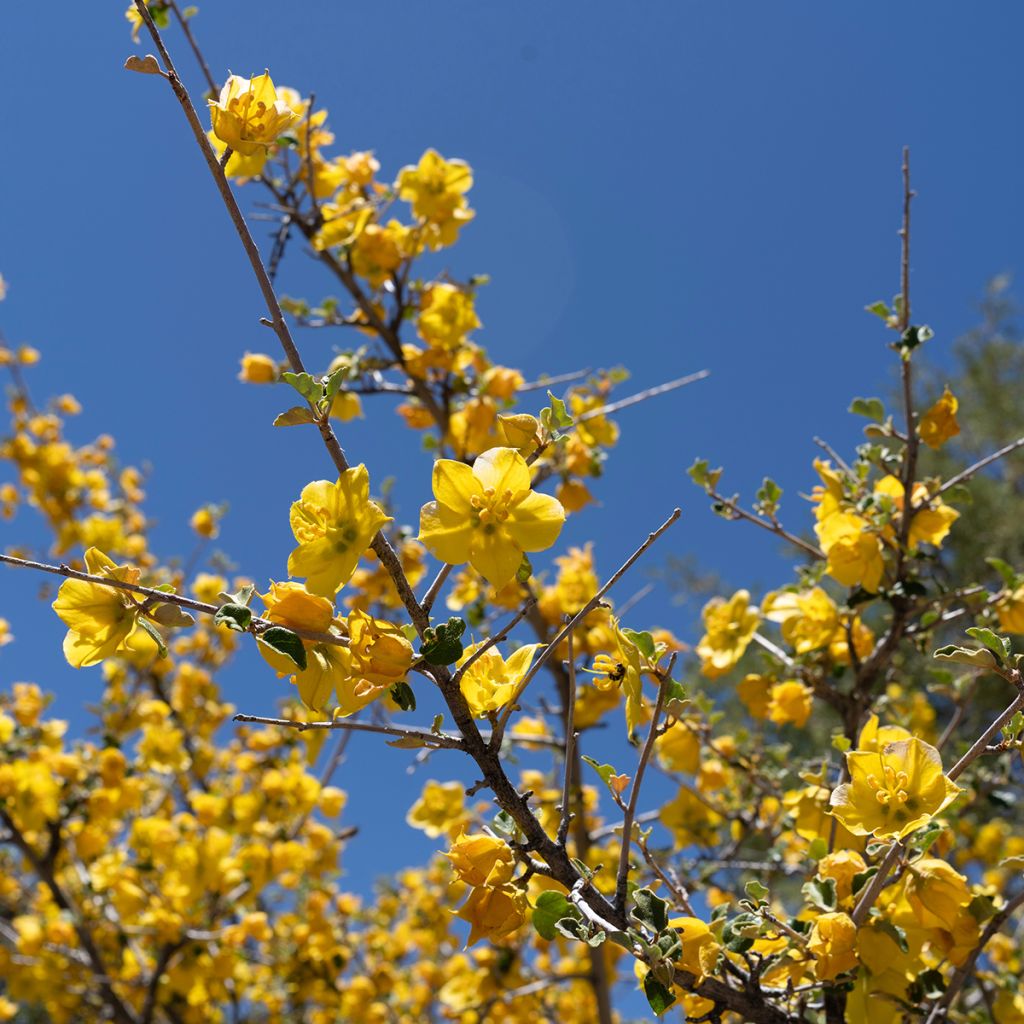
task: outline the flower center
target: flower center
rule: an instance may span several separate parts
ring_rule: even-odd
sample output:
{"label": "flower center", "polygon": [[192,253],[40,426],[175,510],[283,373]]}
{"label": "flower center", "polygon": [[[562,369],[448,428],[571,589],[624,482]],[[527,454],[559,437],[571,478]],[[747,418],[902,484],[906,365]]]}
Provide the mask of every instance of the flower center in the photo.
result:
{"label": "flower center", "polygon": [[470,500],[471,505],[476,511],[479,523],[485,526],[504,523],[509,517],[513,493],[511,489],[505,489],[500,496],[493,487],[487,487],[482,494],[473,494]]}
{"label": "flower center", "polygon": [[867,776],[866,782],[875,792],[876,801],[889,807],[898,806],[906,803],[909,797],[906,787],[909,783],[909,778],[906,772],[902,771],[898,772],[887,764],[884,768],[884,780],[880,782],[876,775],[872,774]]}

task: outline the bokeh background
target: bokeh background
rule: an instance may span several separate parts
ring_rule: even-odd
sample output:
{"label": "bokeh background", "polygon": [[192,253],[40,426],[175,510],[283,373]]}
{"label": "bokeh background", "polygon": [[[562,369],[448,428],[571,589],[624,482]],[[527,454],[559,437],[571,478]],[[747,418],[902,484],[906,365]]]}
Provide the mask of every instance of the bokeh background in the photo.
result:
{"label": "bokeh background", "polygon": [[[263,71],[328,106],[339,150],[374,149],[386,180],[430,146],[473,165],[475,219],[445,261],[455,275],[490,274],[477,306],[485,326],[477,335],[498,361],[536,375],[623,364],[633,372],[623,394],[707,367],[710,379],[620,414],[622,439],[594,493],[601,503],[569,521],[564,545],[592,538],[605,575],[677,504],[685,516],[618,593],[624,599],[672,561],[760,590],[788,579],[793,557],[765,533],[716,518],[684,472],[698,454],[726,467],[723,488],[749,496],[767,473],[785,488],[783,516],[795,531],[807,529],[815,434],[844,451],[859,440],[862,423],[844,412],[852,396],[891,393],[893,361],[884,327],[862,307],[897,292],[901,146],[911,146],[915,189],[912,272],[914,317],[937,331],[926,356],[942,373],[954,338],[977,321],[975,303],[989,278],[1022,263],[1021,125],[1023,8],[1020,4],[751,2],[430,3],[206,2],[193,24],[215,75]],[[291,541],[286,510],[305,482],[330,474],[324,451],[308,432],[271,427],[288,394],[235,380],[243,350],[276,352],[249,269],[171,93],[159,80],[123,72],[124,57],[152,49],[131,42],[121,0],[84,4],[6,4],[0,40],[2,187],[0,191],[0,271],[10,283],[0,325],[9,342],[33,344],[44,356],[29,378],[36,395],[74,392],[85,408],[71,430],[76,441],[112,433],[125,463],[148,465],[154,551],[165,558],[194,548],[188,517],[204,502],[230,503],[217,546],[258,583],[282,576]],[[435,846],[403,823],[404,811],[426,777],[456,775],[459,766],[435,759],[409,781],[410,755],[356,736],[337,781],[351,793],[347,821],[361,830],[345,857],[351,886],[363,890],[376,874],[424,859]],[[62,626],[39,596],[41,578],[13,570],[0,573],[0,609],[18,639],[0,652],[0,684],[32,679],[56,694],[56,711],[79,730],[101,690],[100,669],[72,671],[61,657]],[[366,402],[368,418],[340,430],[345,449],[379,481],[393,476],[400,515],[412,523],[429,493],[429,458],[383,398]],[[249,650],[222,677],[239,710],[271,714],[284,688]],[[635,614],[695,642],[702,596],[681,605],[661,580]],[[295,242],[279,279],[282,292],[319,301],[333,284]],[[0,526],[0,546],[38,546],[44,538],[29,509]],[[322,367],[348,338],[323,331],[298,335],[309,363]],[[167,39],[197,96],[202,82],[178,32]]]}

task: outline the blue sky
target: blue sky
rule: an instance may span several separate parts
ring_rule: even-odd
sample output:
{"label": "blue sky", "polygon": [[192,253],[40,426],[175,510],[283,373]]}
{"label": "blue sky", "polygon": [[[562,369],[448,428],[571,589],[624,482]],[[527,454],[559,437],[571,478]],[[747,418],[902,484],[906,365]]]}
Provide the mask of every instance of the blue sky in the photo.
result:
{"label": "blue sky", "polygon": [[[593,537],[606,573],[676,504],[685,514],[653,556],[692,554],[731,582],[767,586],[786,580],[790,561],[767,534],[714,518],[683,472],[698,454],[726,467],[725,487],[750,494],[766,473],[785,487],[784,514],[793,529],[804,529],[815,433],[842,449],[858,441],[860,425],[843,411],[854,395],[888,393],[892,368],[886,333],[862,306],[898,290],[899,149],[910,144],[916,189],[912,289],[915,318],[936,328],[930,356],[942,362],[953,338],[973,323],[975,300],[992,274],[1022,267],[1021,4],[786,2],[486,3],[398,0],[387,7],[312,0],[290,6],[249,0],[244,4],[204,4],[194,25],[215,75],[271,70],[276,82],[302,89],[328,108],[340,151],[373,148],[388,178],[431,145],[474,166],[476,219],[448,260],[453,273],[492,275],[479,301],[482,344],[530,377],[588,366],[627,365],[635,390],[706,367],[711,379],[622,414],[623,440],[595,492],[602,505],[568,525],[566,544]],[[9,4],[0,41],[4,188],[0,189],[0,270],[11,285],[0,323],[10,341],[34,343],[45,357],[31,377],[36,393],[73,391],[84,405],[75,437],[113,433],[124,461],[154,467],[148,488],[155,549],[163,556],[189,551],[188,517],[203,502],[227,500],[232,507],[218,544],[255,580],[281,576],[290,543],[286,509],[305,482],[330,472],[313,434],[270,427],[288,396],[234,380],[243,350],[273,350],[254,281],[177,106],[162,82],[120,70],[133,47],[119,0],[85,5]],[[99,670],[73,672],[60,657],[61,624],[35,596],[40,580],[10,571],[0,576],[0,614],[11,620],[19,641],[0,652],[0,683],[32,678],[58,694],[57,710],[73,720],[101,691]],[[399,820],[374,816],[380,793],[405,787],[406,755],[359,738],[349,762],[377,776],[381,790],[354,796],[351,815],[364,831],[346,861],[354,875],[403,863],[428,849]],[[429,493],[429,466],[383,400],[341,435],[352,458],[368,462],[372,480],[394,475],[401,511],[410,522]],[[229,695],[245,711],[270,712],[278,685],[248,656],[223,679]],[[319,299],[332,285],[296,244],[280,279],[283,292]],[[692,621],[658,591],[641,606],[648,619],[694,639]],[[317,367],[346,339],[316,332],[298,336],[308,362]],[[28,514],[0,526],[0,545],[31,543],[41,537]],[[198,95],[201,83],[179,34],[170,32],[172,53]],[[641,573],[623,586],[622,598],[645,581]]]}

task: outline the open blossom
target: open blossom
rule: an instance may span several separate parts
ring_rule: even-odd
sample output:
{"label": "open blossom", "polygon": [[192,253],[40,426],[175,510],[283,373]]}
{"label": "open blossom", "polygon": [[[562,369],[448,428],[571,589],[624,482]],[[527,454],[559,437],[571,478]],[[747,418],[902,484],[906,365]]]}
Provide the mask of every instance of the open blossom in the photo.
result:
{"label": "open blossom", "polygon": [[[140,607],[127,592],[101,584],[68,578],[61,586],[53,608],[69,630],[64,641],[64,652],[69,664],[77,668],[91,666],[127,650],[129,639],[137,632]],[[141,574],[137,568],[118,566],[102,552],[93,546],[85,554],[86,571],[91,575],[106,577],[128,583],[137,584]]]}
{"label": "open blossom", "polygon": [[451,849],[445,856],[451,861],[453,868],[460,879],[472,886],[502,886],[511,880],[515,867],[515,859],[512,849],[504,841],[483,833],[460,835],[453,843]]}
{"label": "open blossom", "polygon": [[278,137],[288,129],[299,116],[279,97],[268,71],[263,74],[250,79],[230,74],[217,101],[210,101],[211,118],[214,134],[228,147],[247,156],[251,156],[274,143]]}
{"label": "open blossom", "polygon": [[816,957],[815,966],[815,976],[822,980],[829,980],[846,971],[853,969],[857,964],[856,944],[857,928],[850,916],[841,912],[822,914],[815,920],[808,943],[808,951]]}
{"label": "open blossom", "polygon": [[696,653],[701,658],[701,673],[709,678],[716,678],[731,670],[739,661],[752,639],[760,620],[760,615],[756,607],[750,607],[750,593],[745,590],[739,590],[730,599],[714,598],[704,608],[702,614],[706,631],[696,648]]}
{"label": "open blossom", "polygon": [[931,448],[938,449],[948,440],[961,432],[956,416],[958,409],[958,401],[947,385],[942,395],[923,415],[918,425],[918,433],[922,441]]}
{"label": "open blossom", "polygon": [[325,480],[311,482],[304,487],[298,500],[291,507],[290,522],[293,533],[299,545],[288,558],[289,574],[306,577],[306,587],[311,593],[331,598],[352,576],[362,555],[381,526],[391,520],[376,504],[369,500],[369,481],[366,467],[361,465],[346,470],[335,484]]}
{"label": "open blossom", "polygon": [[679,966],[693,975],[698,982],[702,981],[706,975],[713,973],[722,949],[710,929],[708,924],[696,917],[681,916],[669,919],[669,926],[679,932],[682,943],[682,951],[679,958]]}
{"label": "open blossom", "polygon": [[522,890],[510,886],[474,888],[466,902],[457,912],[457,916],[471,924],[471,931],[466,943],[467,948],[484,938],[491,941],[505,937],[520,928],[526,921],[528,906],[525,894]]}
{"label": "open blossom", "polygon": [[854,835],[874,835],[881,839],[901,839],[925,824],[952,802],[962,790],[943,774],[940,753],[932,746],[915,737],[910,739],[887,743],[876,751],[853,750],[846,755],[850,781],[838,787],[831,796],[832,813]]}
{"label": "open blossom", "polygon": [[434,464],[433,489],[436,500],[422,506],[419,538],[437,559],[455,565],[468,562],[496,588],[513,580],[525,553],[550,548],[558,537],[565,519],[564,510],[555,497],[532,491],[530,473],[523,456],[511,448],[493,448],[480,455],[471,467],[453,460],[441,459]]}
{"label": "open blossom", "polygon": [[[460,687],[472,713],[478,717],[502,708],[511,700],[516,688],[529,670],[540,644],[528,644],[520,647],[505,660],[496,647],[492,647],[475,659],[460,679]],[[457,666],[461,668],[473,658],[484,642],[467,647]]]}

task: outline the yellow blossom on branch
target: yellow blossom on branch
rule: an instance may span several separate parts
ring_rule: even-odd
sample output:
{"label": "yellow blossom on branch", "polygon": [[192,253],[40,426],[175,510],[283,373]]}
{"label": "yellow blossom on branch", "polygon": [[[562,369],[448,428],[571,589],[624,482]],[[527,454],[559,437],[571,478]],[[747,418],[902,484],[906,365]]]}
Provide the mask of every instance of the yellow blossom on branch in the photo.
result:
{"label": "yellow blossom on branch", "polygon": [[463,344],[471,331],[482,326],[475,311],[473,296],[470,292],[447,283],[435,283],[424,289],[420,299],[420,310],[417,323],[420,336],[431,346],[452,350]]}
{"label": "yellow blossom on branch", "polygon": [[[68,579],[61,586],[52,607],[69,629],[64,641],[64,652],[69,664],[77,668],[92,666],[128,649],[128,641],[137,632],[141,606],[126,592],[116,588],[82,580]],[[86,571],[91,575],[107,577],[126,583],[138,583],[141,574],[139,569],[128,566],[119,566],[93,546],[85,554]]]}
{"label": "yellow blossom on branch", "polygon": [[853,969],[857,964],[856,944],[857,928],[850,916],[841,912],[821,914],[814,922],[808,943],[808,951],[815,956],[815,976],[822,980],[831,980],[840,974]]}
{"label": "yellow blossom on branch", "polygon": [[290,520],[292,531],[299,545],[288,558],[289,574],[306,577],[306,587],[311,593],[331,598],[352,576],[362,555],[381,526],[391,520],[376,504],[369,500],[369,479],[366,467],[362,465],[346,470],[335,484],[322,479],[306,485],[299,498],[291,507]]}
{"label": "yellow blossom on branch", "polygon": [[466,902],[457,912],[457,916],[471,924],[471,931],[466,943],[466,949],[482,939],[492,941],[506,937],[521,927],[526,921],[528,906],[525,893],[521,890],[510,886],[503,886],[498,888],[482,887],[474,888]]}
{"label": "yellow blossom on branch", "polygon": [[833,815],[853,834],[874,836],[881,839],[902,839],[930,820],[952,802],[962,790],[943,774],[940,755],[934,747],[916,738],[887,743],[877,751],[851,751],[846,756],[850,782],[842,784],[833,792],[830,803]]}
{"label": "yellow blossom on branch", "polygon": [[510,881],[515,869],[515,860],[512,849],[504,841],[483,833],[459,835],[446,855],[459,878],[471,886],[481,886],[500,887]]}
{"label": "yellow blossom on branch", "polygon": [[961,432],[956,416],[958,409],[958,401],[947,385],[942,395],[923,415],[918,425],[918,433],[922,441],[930,447],[937,450],[947,441]]}
{"label": "yellow blossom on branch", "polygon": [[453,565],[469,562],[492,585],[499,587],[512,580],[522,562],[524,553],[543,550],[553,545],[560,532],[566,515],[555,497],[532,491],[530,473],[523,456],[511,448],[495,448],[481,454],[471,466],[443,458],[435,463],[433,474],[433,490],[436,500],[422,506],[419,538],[436,558]]}
{"label": "yellow blossom on branch", "polygon": [[211,120],[214,133],[225,145],[242,154],[250,156],[271,145],[292,125],[299,115],[279,98],[268,71],[249,79],[231,74],[224,85],[218,99],[210,102]]}
{"label": "yellow blossom on branch", "polygon": [[[531,666],[540,644],[522,645],[505,660],[496,647],[491,647],[473,661],[468,670],[461,676],[460,687],[472,713],[479,717],[498,710],[505,706],[513,696],[517,686]],[[470,660],[483,645],[482,641],[467,647],[457,665],[459,669]]]}
{"label": "yellow blossom on branch", "polygon": [[694,976],[697,982],[703,981],[706,976],[713,973],[722,949],[708,925],[697,917],[681,916],[669,919],[669,926],[678,932],[682,941],[682,950],[678,962],[680,967]]}
{"label": "yellow blossom on branch", "polygon": [[750,593],[745,590],[739,590],[729,599],[715,598],[706,604],[702,612],[705,631],[695,650],[701,661],[701,673],[709,678],[716,678],[731,670],[739,661],[751,641],[760,621],[760,615],[756,607],[750,607]]}

